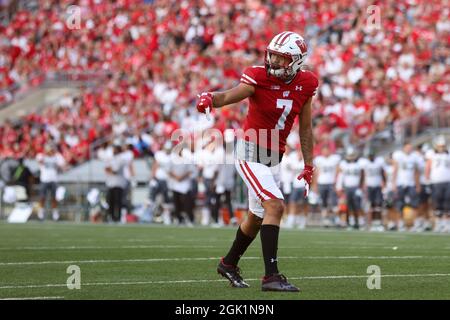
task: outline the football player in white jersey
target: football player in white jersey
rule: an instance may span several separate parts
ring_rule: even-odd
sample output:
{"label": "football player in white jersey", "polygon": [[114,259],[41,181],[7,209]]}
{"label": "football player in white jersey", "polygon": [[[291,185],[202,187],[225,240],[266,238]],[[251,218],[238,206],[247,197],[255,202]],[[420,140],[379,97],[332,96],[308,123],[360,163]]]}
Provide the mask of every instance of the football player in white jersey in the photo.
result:
{"label": "football player in white jersey", "polygon": [[36,155],[36,159],[39,165],[40,179],[40,196],[38,216],[39,220],[44,220],[45,216],[45,205],[47,197],[50,198],[52,210],[52,217],[54,221],[58,221],[60,216],[57,207],[57,199],[56,195],[57,191],[58,176],[60,172],[66,168],[66,163],[62,155],[58,151],[56,146],[50,143],[49,143],[44,146],[44,152]]}
{"label": "football player in white jersey", "polygon": [[158,196],[159,194],[162,198],[162,213],[163,223],[167,225],[171,223],[170,210],[170,198],[168,186],[167,182],[168,180],[168,170],[169,172],[171,158],[170,153],[172,147],[172,143],[168,140],[163,146],[162,150],[157,151],[154,156],[151,173],[151,179],[149,184],[150,188],[150,206],[154,212]]}
{"label": "football player in white jersey", "polygon": [[[362,207],[361,203],[362,199],[362,188],[364,180],[364,172],[361,165],[358,161],[358,151],[351,147],[346,150],[345,159],[340,162],[339,164],[337,173],[340,178],[338,178],[337,191],[345,194],[347,209],[347,224],[348,228],[359,229],[360,225],[360,218],[362,211]],[[352,223],[350,216],[353,215],[354,222]]]}
{"label": "football player in white jersey", "polygon": [[183,222],[188,226],[192,226],[194,221],[193,205],[195,200],[193,197],[192,189],[193,185],[193,180],[196,176],[198,171],[195,165],[194,166],[193,156],[190,145],[184,141],[180,144],[173,148],[170,157],[170,165],[168,169],[168,188],[172,191],[174,207],[173,215],[177,223]]}
{"label": "football player in white jersey", "polygon": [[403,224],[399,222],[402,218],[399,212],[397,211],[395,203],[395,193],[394,191],[395,187],[394,174],[393,176],[394,170],[394,166],[392,157],[391,153],[387,158],[385,162],[384,173],[385,173],[386,181],[385,187],[383,189],[384,206],[387,212],[387,230],[394,231],[398,229],[398,224]]}
{"label": "football player in white jersey", "polygon": [[288,216],[289,209],[288,206],[290,195],[292,191],[292,187],[293,181],[295,177],[295,173],[292,172],[291,159],[289,156],[291,153],[295,153],[295,148],[292,148],[290,144],[287,144],[286,147],[285,155],[282,160],[280,164],[280,174],[281,190],[284,196],[285,208],[284,216],[286,217],[283,222],[283,225],[287,227],[290,218]]}
{"label": "football player in white jersey", "polygon": [[[403,214],[403,220],[414,221],[417,214],[417,210],[419,203],[419,196],[421,189],[419,178],[420,177],[419,166],[419,162],[420,160],[417,153],[413,152],[413,146],[409,143],[405,143],[402,150],[395,151],[393,154],[394,174],[394,191],[396,195],[396,202],[398,211]],[[404,230],[404,227],[401,223],[399,230]]]}
{"label": "football player in white jersey", "polygon": [[437,136],[434,141],[434,150],[429,151],[426,156],[427,160],[425,173],[431,184],[432,190],[432,195],[433,207],[435,218],[434,231],[439,232],[450,232],[450,154],[446,144],[446,139],[442,136]]}
{"label": "football player in white jersey", "polygon": [[[304,229],[306,227],[306,223],[308,211],[308,204],[307,200],[304,196],[305,192],[305,184],[303,180],[293,179],[292,186],[292,191],[290,194],[288,202],[288,216],[287,220],[286,227],[291,228],[295,226],[300,229]],[[300,147],[297,151],[293,151],[287,156],[290,172],[292,173],[291,176],[295,177],[295,172],[301,172],[304,168],[303,158]]]}
{"label": "football player in white jersey", "polygon": [[207,141],[202,149],[198,151],[197,158],[199,165],[199,169],[201,170],[200,181],[205,185],[205,205],[202,209],[202,224],[205,225],[209,223],[210,217],[212,218],[214,226],[219,226],[219,212],[216,205],[217,198],[216,187],[216,181],[219,171],[219,165],[220,161],[218,157],[220,152],[217,140],[211,138],[211,140]]}
{"label": "football player in white jersey", "polygon": [[415,232],[421,232],[427,230],[431,230],[431,224],[429,220],[430,217],[429,212],[429,205],[431,193],[431,190],[429,182],[425,175],[425,167],[426,165],[425,154],[428,150],[426,145],[422,145],[417,147],[416,152],[418,159],[419,181],[421,186],[419,196],[419,204],[417,213],[417,217],[411,230]]}
{"label": "football player in white jersey", "polygon": [[233,190],[235,186],[236,174],[237,173],[234,164],[233,146],[234,144],[234,133],[232,129],[227,129],[224,133],[224,142],[223,147],[218,149],[218,159],[220,159],[218,169],[218,173],[216,181],[216,192],[217,198],[215,202],[215,209],[218,213],[223,203],[225,203],[230,216],[230,224],[237,225],[237,218],[235,217],[231,199]]}
{"label": "football player in white jersey", "polygon": [[337,214],[337,196],[335,190],[337,169],[342,157],[336,154],[331,154],[329,147],[330,146],[324,145],[321,150],[321,155],[314,159],[314,164],[316,168],[313,183],[313,189],[315,193],[320,195],[320,203],[322,220],[322,224],[326,227],[332,225],[333,218],[338,218],[332,216]]}
{"label": "football player in white jersey", "polygon": [[359,162],[364,171],[364,187],[370,206],[370,211],[368,217],[368,222],[371,231],[384,231],[384,228],[382,224],[382,211],[383,199],[382,188],[384,187],[386,180],[384,169],[385,163],[383,157],[376,157],[374,150],[371,150],[368,155],[368,158],[363,158],[359,160]]}

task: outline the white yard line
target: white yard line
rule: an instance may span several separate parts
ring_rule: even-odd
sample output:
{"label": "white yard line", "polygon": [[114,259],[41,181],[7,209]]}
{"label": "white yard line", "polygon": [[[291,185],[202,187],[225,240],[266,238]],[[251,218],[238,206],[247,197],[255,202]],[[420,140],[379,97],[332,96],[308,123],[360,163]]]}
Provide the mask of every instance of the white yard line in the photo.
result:
{"label": "white yard line", "polygon": [[[120,282],[100,282],[82,283],[81,286],[116,286],[139,285],[164,284],[175,284],[198,283],[226,282],[229,280],[223,279],[193,279],[189,280],[179,280],[157,281],[140,281],[126,282],[128,281]],[[332,275],[330,276],[307,276],[289,277],[290,280],[323,280],[344,279],[365,278],[369,275]],[[18,285],[0,286],[0,289],[20,289],[41,288],[62,287],[66,287],[66,284],[43,284],[41,285]],[[430,274],[393,274],[379,275],[383,277],[450,277],[450,273],[434,273]],[[261,278],[249,278],[245,281],[261,281]]]}
{"label": "white yard line", "polygon": [[[199,249],[216,248],[219,246],[207,245],[134,245],[102,246],[80,245],[73,245],[71,246],[30,246],[8,247],[0,247],[0,251],[16,251],[28,250],[32,251],[49,250],[91,250],[114,249],[182,249]],[[336,245],[332,245],[331,243],[326,245],[326,248],[334,248],[357,249],[387,249],[389,250],[393,248],[392,246],[358,246]],[[315,245],[311,246],[282,246],[278,249],[300,249],[323,248],[324,245]],[[400,245],[404,249],[425,248],[429,249],[429,247],[423,246],[414,246]],[[446,250],[449,248],[435,248],[439,250]]]}
{"label": "white yard line", "polygon": [[57,300],[64,299],[64,297],[62,296],[45,296],[43,297],[23,297],[5,298],[0,298],[0,300]]}
{"label": "white yard line", "polygon": [[174,245],[127,245],[125,246],[34,246],[14,247],[8,248],[6,247],[0,248],[0,251],[17,250],[37,250],[35,251],[44,250],[82,250],[87,249],[85,250],[97,249],[101,250],[102,249],[147,249],[156,248],[167,249],[190,248],[194,249],[201,248],[217,248],[217,246],[210,246],[202,245],[198,246]]}
{"label": "white yard line", "polygon": [[[81,260],[64,260],[34,261],[0,262],[0,266],[10,266],[33,265],[60,264],[77,264],[116,263],[131,263],[144,262],[142,263],[177,261],[198,261],[219,260],[221,257],[184,257],[182,258],[158,258],[136,259],[103,259]],[[450,256],[281,256],[280,259],[296,259],[300,260],[305,259],[316,259],[323,260],[330,259],[328,260],[339,259],[411,259],[448,259]],[[261,257],[243,257],[242,259],[250,260],[261,259]]]}

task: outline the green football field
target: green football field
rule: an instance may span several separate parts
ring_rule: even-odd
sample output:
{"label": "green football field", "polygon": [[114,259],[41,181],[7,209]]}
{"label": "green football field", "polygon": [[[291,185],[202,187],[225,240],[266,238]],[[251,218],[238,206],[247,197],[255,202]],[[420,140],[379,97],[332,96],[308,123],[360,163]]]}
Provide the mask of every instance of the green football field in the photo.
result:
{"label": "green football field", "polygon": [[[252,287],[245,289],[234,289],[215,272],[219,257],[226,253],[234,237],[235,228],[216,229],[203,227],[194,228],[139,225],[103,225],[52,223],[48,222],[17,225],[0,223],[0,298],[81,299],[307,299],[450,299],[450,236],[439,234],[385,233],[310,229],[305,231],[281,230],[279,246],[279,266],[281,271],[302,290],[301,294],[260,292],[260,279],[263,273],[263,267],[259,236],[255,241],[240,262],[244,277]],[[80,289],[68,289],[67,282],[71,275],[66,271],[71,264],[80,267]],[[367,283],[378,284],[372,275],[368,282],[368,268],[371,264],[378,266],[381,272],[380,289],[368,289]]]}

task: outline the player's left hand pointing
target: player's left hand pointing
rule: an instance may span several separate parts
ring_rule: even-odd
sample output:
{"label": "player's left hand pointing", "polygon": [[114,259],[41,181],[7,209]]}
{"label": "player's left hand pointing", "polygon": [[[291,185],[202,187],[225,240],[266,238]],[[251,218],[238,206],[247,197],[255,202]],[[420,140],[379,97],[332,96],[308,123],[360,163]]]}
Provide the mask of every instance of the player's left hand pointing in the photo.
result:
{"label": "player's left hand pointing", "polygon": [[212,110],[213,102],[213,94],[209,92],[204,92],[197,96],[199,99],[199,100],[196,107],[197,107],[198,112],[202,113],[206,113],[208,108],[210,112]]}
{"label": "player's left hand pointing", "polygon": [[312,183],[314,168],[314,167],[306,164],[304,169],[297,178],[299,180],[304,179],[305,181],[305,190],[304,197],[306,198],[308,195],[310,186]]}

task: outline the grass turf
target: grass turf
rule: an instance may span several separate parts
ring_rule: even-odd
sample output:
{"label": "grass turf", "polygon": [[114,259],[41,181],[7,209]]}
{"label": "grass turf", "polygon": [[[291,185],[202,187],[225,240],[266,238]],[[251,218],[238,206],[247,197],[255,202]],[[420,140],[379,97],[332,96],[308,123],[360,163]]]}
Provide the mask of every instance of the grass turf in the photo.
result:
{"label": "grass turf", "polygon": [[[263,273],[263,264],[259,237],[252,244],[240,262],[244,277],[252,287],[248,289],[233,289],[216,272],[217,259],[226,253],[234,237],[235,228],[192,228],[137,225],[103,225],[52,223],[48,222],[17,225],[0,223],[0,298],[19,298],[42,297],[72,299],[228,299],[409,299],[450,299],[450,236],[437,234],[389,233],[372,233],[356,231],[335,231],[310,229],[305,231],[281,230],[279,244],[279,266],[281,271],[302,290],[301,294],[260,292],[260,279]],[[81,290],[69,290],[65,284],[69,276],[66,272],[69,265],[78,265],[81,270]],[[367,267],[375,264],[381,268],[381,290],[369,290],[366,285],[368,277]]]}

